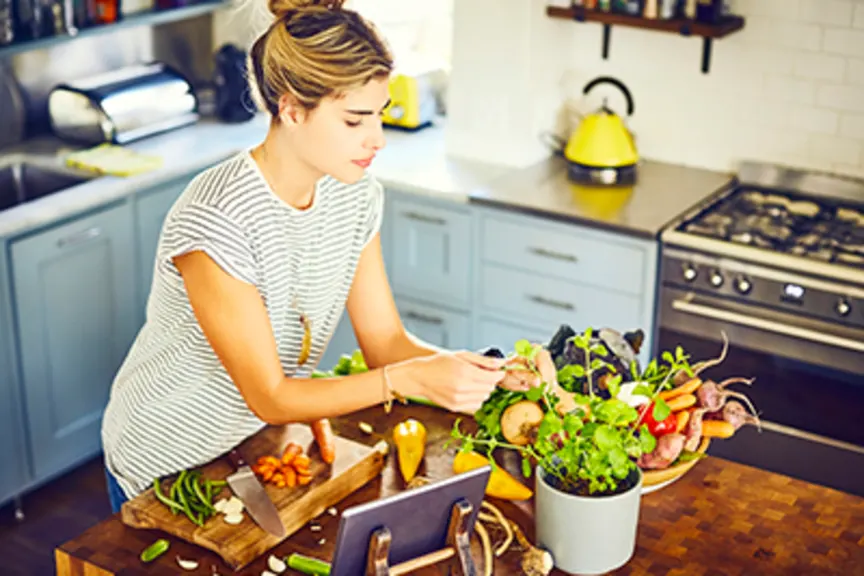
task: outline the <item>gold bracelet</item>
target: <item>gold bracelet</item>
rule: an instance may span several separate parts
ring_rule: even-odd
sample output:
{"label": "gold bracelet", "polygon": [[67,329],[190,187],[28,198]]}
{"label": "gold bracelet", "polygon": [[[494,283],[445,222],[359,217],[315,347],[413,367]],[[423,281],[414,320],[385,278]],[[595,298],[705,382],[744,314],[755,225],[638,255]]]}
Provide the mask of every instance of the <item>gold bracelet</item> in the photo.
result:
{"label": "gold bracelet", "polygon": [[389,366],[384,366],[382,370],[384,389],[384,395],[385,399],[384,406],[385,413],[389,414],[391,412],[394,399],[399,401],[403,404],[407,404],[407,400],[403,396],[393,389],[387,370]]}

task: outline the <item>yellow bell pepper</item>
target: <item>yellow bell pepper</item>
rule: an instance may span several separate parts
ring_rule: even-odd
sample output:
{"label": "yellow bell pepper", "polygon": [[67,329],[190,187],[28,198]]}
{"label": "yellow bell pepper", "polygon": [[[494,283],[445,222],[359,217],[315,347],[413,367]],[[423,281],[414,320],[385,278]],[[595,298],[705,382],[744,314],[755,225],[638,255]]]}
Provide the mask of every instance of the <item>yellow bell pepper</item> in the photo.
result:
{"label": "yellow bell pepper", "polygon": [[[526,500],[532,497],[533,491],[511,475],[505,470],[499,466],[492,467],[492,469],[485,493],[489,496],[510,500]],[[453,472],[458,474],[473,470],[489,464],[489,460],[481,454],[474,452],[461,452],[456,455],[453,464]]]}
{"label": "yellow bell pepper", "polygon": [[414,477],[424,456],[427,432],[423,424],[414,419],[408,419],[398,424],[394,429],[393,437],[397,450],[400,470],[405,482],[410,482]]}

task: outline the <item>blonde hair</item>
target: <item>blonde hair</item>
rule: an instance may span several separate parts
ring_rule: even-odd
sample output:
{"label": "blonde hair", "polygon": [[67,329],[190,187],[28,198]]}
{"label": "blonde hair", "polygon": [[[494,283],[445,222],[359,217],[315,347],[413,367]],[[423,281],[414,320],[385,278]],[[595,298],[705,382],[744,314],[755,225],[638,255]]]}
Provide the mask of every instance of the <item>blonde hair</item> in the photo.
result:
{"label": "blonde hair", "polygon": [[250,54],[252,76],[250,81],[256,89],[258,104],[277,119],[279,114],[279,102],[282,95],[289,94],[307,110],[314,109],[322,98],[362,86],[375,77],[386,77],[393,69],[393,59],[388,47],[372,26],[356,12],[342,8],[343,0],[268,0],[268,8],[276,19],[253,45]]}

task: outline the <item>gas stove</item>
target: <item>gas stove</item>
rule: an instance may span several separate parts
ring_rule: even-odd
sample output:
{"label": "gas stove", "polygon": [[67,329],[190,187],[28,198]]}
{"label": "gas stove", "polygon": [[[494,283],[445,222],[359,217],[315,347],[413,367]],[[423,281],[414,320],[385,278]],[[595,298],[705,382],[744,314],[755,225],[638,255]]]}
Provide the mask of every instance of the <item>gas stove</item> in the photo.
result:
{"label": "gas stove", "polygon": [[661,262],[656,345],[660,352],[680,345],[696,358],[715,357],[728,337],[729,357],[709,375],[717,381],[730,376],[756,377],[751,390],[746,391],[760,411],[762,432],[745,431],[711,449],[713,454],[864,495],[864,429],[859,422],[864,409],[864,181],[747,162],[729,184],[673,222],[661,233]]}

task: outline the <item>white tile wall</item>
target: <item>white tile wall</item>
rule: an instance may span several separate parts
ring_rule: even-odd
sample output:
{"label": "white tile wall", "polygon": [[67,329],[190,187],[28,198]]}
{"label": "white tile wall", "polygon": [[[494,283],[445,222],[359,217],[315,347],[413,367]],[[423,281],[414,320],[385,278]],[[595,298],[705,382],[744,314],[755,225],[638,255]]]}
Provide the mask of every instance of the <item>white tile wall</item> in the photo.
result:
{"label": "white tile wall", "polygon": [[589,113],[608,95],[610,105],[623,111],[621,100],[612,89],[581,98],[581,88],[596,75],[612,75],[624,81],[635,95],[636,113],[629,121],[644,157],[721,170],[733,170],[741,159],[753,159],[857,175],[864,175],[864,0],[733,0],[734,10],[747,18],[745,30],[714,43],[711,73],[705,76],[700,72],[701,40],[669,34],[618,27],[612,29],[610,60],[601,59],[601,26],[545,18],[545,3],[538,0],[464,0],[457,2],[448,146],[455,153],[483,160],[528,164],[547,154],[539,141],[540,134],[556,127],[555,119],[563,116],[564,135],[574,126],[572,108]]}

